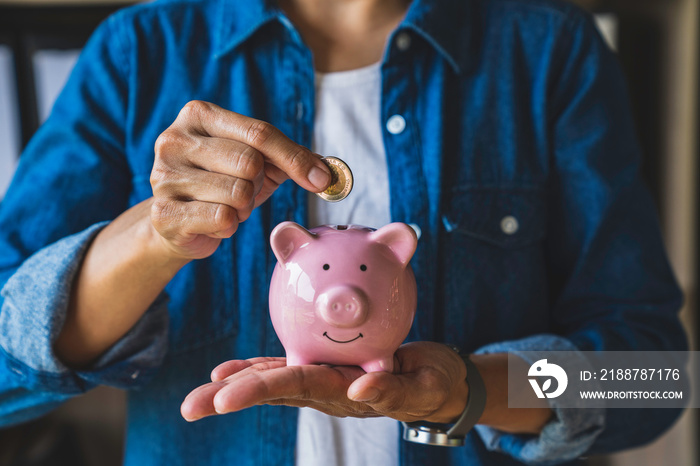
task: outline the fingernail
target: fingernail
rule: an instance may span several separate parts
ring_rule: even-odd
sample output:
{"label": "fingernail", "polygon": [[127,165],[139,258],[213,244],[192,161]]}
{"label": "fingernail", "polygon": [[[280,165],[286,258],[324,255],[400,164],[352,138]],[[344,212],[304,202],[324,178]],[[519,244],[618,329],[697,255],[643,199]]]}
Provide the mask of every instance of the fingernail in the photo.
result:
{"label": "fingernail", "polygon": [[220,415],[225,414],[226,414],[230,411],[222,407],[218,407],[217,408],[216,403],[214,403],[214,409],[216,413]]}
{"label": "fingernail", "polygon": [[355,401],[363,402],[367,402],[375,400],[379,397],[379,391],[375,388],[370,388],[354,395],[352,399]]}
{"label": "fingernail", "polygon": [[321,168],[317,166],[313,166],[309,172],[308,177],[309,181],[320,191],[326,189],[330,183],[330,174],[328,171]]}

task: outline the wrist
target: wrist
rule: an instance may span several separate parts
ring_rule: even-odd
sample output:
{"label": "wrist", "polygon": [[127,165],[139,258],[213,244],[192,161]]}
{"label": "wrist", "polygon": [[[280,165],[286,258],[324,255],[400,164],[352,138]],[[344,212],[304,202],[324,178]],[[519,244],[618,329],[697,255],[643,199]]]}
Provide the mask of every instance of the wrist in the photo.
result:
{"label": "wrist", "polygon": [[548,423],[552,415],[552,411],[547,402],[536,398],[530,387],[526,385],[528,365],[523,360],[516,358],[512,361],[515,365],[510,372],[517,375],[515,379],[523,381],[522,388],[517,391],[527,394],[532,408],[508,408],[509,360],[507,353],[494,353],[473,355],[471,359],[479,369],[489,394],[484,411],[479,423],[505,432],[525,434],[539,434],[544,426]]}
{"label": "wrist", "polygon": [[454,377],[458,380],[453,386],[447,398],[440,408],[424,420],[431,423],[446,424],[451,424],[457,421],[462,414],[466,406],[469,394],[469,386],[466,377],[466,368],[463,361],[456,352],[455,356],[460,359],[459,363],[463,368]]}
{"label": "wrist", "polygon": [[[466,374],[467,395],[465,403],[463,398],[455,397],[457,404],[452,406],[464,406],[459,416],[455,419],[451,417],[449,423],[453,425],[447,429],[435,425],[431,426],[421,422],[404,423],[404,439],[411,442],[441,446],[461,446],[465,444],[465,439],[468,433],[479,421],[483,414],[486,403],[486,388],[479,370],[467,355],[461,355],[460,358],[463,363]],[[457,355],[459,350],[455,347],[451,347]],[[459,392],[462,390],[458,388],[452,392]]]}
{"label": "wrist", "polygon": [[127,210],[113,221],[98,234],[89,246],[72,284],[70,300],[63,326],[53,345],[58,357],[65,365],[75,368],[86,367],[108,348],[129,331],[147,310],[167,284],[187,261],[171,257],[155,239],[149,217],[151,201],[147,200]]}
{"label": "wrist", "polygon": [[193,260],[193,258],[182,255],[174,248],[170,244],[153,226],[149,218],[144,223],[142,231],[139,232],[139,237],[143,239],[144,251],[144,255],[149,258],[153,265],[162,271],[170,275],[174,276],[180,269]]}

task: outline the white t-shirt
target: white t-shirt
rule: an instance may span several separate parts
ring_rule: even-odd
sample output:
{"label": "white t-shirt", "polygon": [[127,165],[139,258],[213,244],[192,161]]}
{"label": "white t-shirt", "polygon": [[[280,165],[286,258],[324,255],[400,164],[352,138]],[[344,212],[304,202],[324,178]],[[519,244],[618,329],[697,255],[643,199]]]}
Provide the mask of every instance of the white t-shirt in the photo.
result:
{"label": "white t-shirt", "polygon": [[[314,194],[309,195],[309,227],[325,224],[356,224],[378,228],[391,222],[389,199],[388,171],[382,136],[380,117],[381,76],[379,63],[368,67],[347,71],[316,75],[316,109],[312,150],[325,156],[336,156],[347,162],[353,172],[354,186],[349,196],[340,203],[327,203]],[[388,418],[338,418],[326,415],[310,408],[301,408],[299,415],[296,452],[296,465],[301,466],[365,466],[369,464],[393,466],[398,464],[398,421]]]}
{"label": "white t-shirt", "polygon": [[389,187],[388,172],[380,121],[381,74],[379,63],[368,67],[348,71],[323,74],[316,72],[316,109],[312,150],[322,155],[339,157],[347,163],[353,172],[354,182],[353,190],[347,198],[337,203],[328,203],[312,193],[309,197],[309,227],[325,224],[356,224],[378,228],[391,222],[389,202]]}

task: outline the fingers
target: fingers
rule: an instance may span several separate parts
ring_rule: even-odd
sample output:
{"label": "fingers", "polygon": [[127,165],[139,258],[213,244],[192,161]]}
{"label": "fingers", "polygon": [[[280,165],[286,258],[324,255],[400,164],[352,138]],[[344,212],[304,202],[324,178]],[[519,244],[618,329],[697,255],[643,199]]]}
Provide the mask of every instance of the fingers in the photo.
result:
{"label": "fingers", "polygon": [[[252,366],[226,379],[226,385],[216,395],[213,402],[215,410],[221,414],[240,410],[259,404],[280,404],[284,399],[288,405],[292,399],[297,406],[307,406],[311,401],[326,404],[351,404],[345,394],[351,381],[347,377],[353,373],[344,373],[327,366],[286,366],[284,362],[276,361],[267,361]],[[353,375],[358,375],[363,372],[359,368]]]}
{"label": "fingers", "polygon": [[224,362],[213,369],[211,375],[211,380],[214,382],[222,380],[255,364],[266,362],[278,362],[286,366],[285,358],[258,357],[246,360],[233,360]]}
{"label": "fingers", "polygon": [[286,363],[284,358],[272,358],[261,357],[248,360],[234,360],[223,363],[216,367],[211,374],[212,382],[198,387],[188,394],[181,406],[181,415],[188,421],[194,421],[204,417],[219,414],[216,410],[213,401],[218,392],[227,386],[227,378],[255,364],[265,364],[266,368],[283,367]]}
{"label": "fingers", "polygon": [[231,236],[238,226],[239,221],[235,210],[227,205],[195,201],[182,202],[159,198],[154,200],[151,212],[151,220],[163,237],[182,245],[194,235],[205,234],[222,238]]}
{"label": "fingers", "polygon": [[223,382],[215,382],[200,386],[187,395],[180,408],[182,417],[189,422],[197,420],[207,416],[217,414],[214,408],[213,403],[214,396],[224,386]]}
{"label": "fingers", "polygon": [[255,199],[263,184],[263,180],[254,181],[192,169],[185,169],[181,176],[170,177],[158,186],[157,199],[166,199],[187,202],[194,200],[207,203],[220,204],[234,209],[239,222],[245,221],[251,213],[253,208]]}
{"label": "fingers", "polygon": [[196,201],[185,202],[163,198],[155,198],[151,207],[151,222],[172,255],[187,258],[200,258],[207,257],[215,251],[222,238],[227,238],[233,235],[238,227],[239,222],[236,211],[229,206]]}
{"label": "fingers", "polygon": [[454,422],[463,411],[468,395],[465,365],[459,356],[444,344],[422,342],[403,345],[395,354],[396,373],[378,372],[366,373],[358,367],[316,365],[286,366],[286,358],[257,358],[244,361],[229,361],[216,367],[211,374],[212,382],[192,392],[183,403],[182,411],[185,418],[190,420],[208,415],[229,413],[262,404],[310,407],[331,415],[364,417],[380,415],[408,422],[419,420],[443,423]]}
{"label": "fingers", "polygon": [[192,101],[187,104],[180,113],[177,120],[190,131],[205,136],[235,140],[245,144],[257,150],[271,163],[283,171],[298,184],[309,191],[318,192],[323,190],[329,185],[331,178],[329,170],[319,157],[306,148],[297,144],[288,138],[279,130],[269,123],[251,118],[225,110],[213,104],[199,101]]}
{"label": "fingers", "polygon": [[156,156],[151,176],[151,182],[155,195],[161,197],[192,198],[205,201],[210,199],[199,197],[207,194],[223,200],[228,204],[248,204],[261,190],[265,176],[265,164],[262,154],[247,145],[235,141],[213,138],[194,138],[173,129],[167,129],[158,139],[156,145]]}
{"label": "fingers", "polygon": [[426,420],[433,422],[453,422],[463,410],[468,394],[468,387],[465,381],[466,369],[462,360],[454,351],[442,344],[427,342],[416,342],[402,345],[396,353],[395,365],[398,369],[399,374],[377,373],[370,373],[355,381],[348,389],[348,398],[364,402],[379,413],[404,421]]}
{"label": "fingers", "polygon": [[425,419],[442,406],[448,394],[449,388],[445,383],[433,374],[394,375],[386,372],[374,372],[366,375],[355,381],[349,388],[347,394],[349,399],[364,402],[377,412],[406,422]]}
{"label": "fingers", "polygon": [[270,164],[266,164],[265,175],[262,188],[256,197],[254,204],[257,207],[270,197],[279,186],[281,184],[289,178],[282,170]]}
{"label": "fingers", "polygon": [[[423,366],[414,372],[399,374],[382,372],[366,373],[357,367],[308,365],[304,366],[286,366],[285,358],[257,358],[246,361],[231,361],[221,364],[212,371],[213,382],[198,388],[188,395],[181,408],[183,417],[188,420],[195,420],[205,416],[229,413],[262,404],[310,407],[331,415],[365,417],[381,415],[404,421],[427,420],[435,419],[435,422],[451,422],[463,409],[467,394],[465,385],[461,391],[453,393],[449,376],[436,368]],[[451,407],[449,413],[442,413],[450,403],[457,404]]]}
{"label": "fingers", "polygon": [[247,361],[237,360],[233,360],[231,361],[227,361],[214,368],[211,373],[210,377],[213,382],[221,381],[234,374],[248,367],[250,367],[251,363]]}
{"label": "fingers", "polygon": [[264,172],[265,161],[263,155],[255,149],[243,143],[233,140],[210,137],[195,137],[184,131],[171,127],[162,133],[156,141],[156,152],[166,165],[176,168],[182,166],[187,166],[225,175],[229,175],[250,180],[260,177]]}
{"label": "fingers", "polygon": [[151,177],[154,199],[151,211],[151,221],[155,229],[165,241],[169,252],[189,259],[206,257],[215,251],[221,240],[234,234],[240,223],[248,218],[255,206],[255,201],[265,182],[264,163],[262,155],[256,150],[238,142],[212,138],[194,137],[188,133],[171,127],[158,138],[155,150],[155,159]]}

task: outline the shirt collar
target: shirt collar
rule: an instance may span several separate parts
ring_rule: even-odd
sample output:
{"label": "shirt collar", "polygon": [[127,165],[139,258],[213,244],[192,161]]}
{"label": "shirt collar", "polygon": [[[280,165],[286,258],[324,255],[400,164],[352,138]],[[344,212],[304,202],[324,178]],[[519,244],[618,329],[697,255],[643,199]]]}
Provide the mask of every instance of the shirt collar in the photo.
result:
{"label": "shirt collar", "polygon": [[282,15],[272,0],[245,0],[240,2],[232,0],[216,0],[217,29],[215,38],[216,42],[214,50],[215,57],[219,57],[239,46],[265,24],[275,19],[279,19]]}
{"label": "shirt collar", "polygon": [[413,0],[406,17],[399,28],[411,29],[421,36],[442,55],[454,69],[458,73],[465,71],[467,67],[469,58],[475,55],[471,48],[473,43],[474,21],[475,8],[473,6],[473,0]]}
{"label": "shirt collar", "polygon": [[[473,0],[413,0],[405,18],[398,29],[411,29],[421,36],[439,52],[458,73],[465,70],[468,58],[473,55],[471,50],[474,12]],[[277,7],[275,0],[245,0],[241,2],[230,0],[217,0],[217,19],[218,23],[216,37],[215,56],[220,56],[237,47],[264,25],[273,20],[277,20],[288,25],[288,21]]]}

